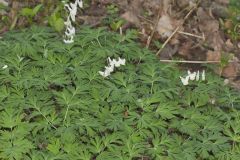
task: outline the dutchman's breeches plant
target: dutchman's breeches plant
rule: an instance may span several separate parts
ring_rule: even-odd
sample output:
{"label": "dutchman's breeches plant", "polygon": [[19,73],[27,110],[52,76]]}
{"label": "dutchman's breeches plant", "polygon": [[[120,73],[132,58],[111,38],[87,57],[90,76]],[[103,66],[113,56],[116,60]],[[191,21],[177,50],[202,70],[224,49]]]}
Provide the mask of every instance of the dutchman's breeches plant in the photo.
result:
{"label": "dutchman's breeches plant", "polygon": [[110,57],[108,57],[108,61],[109,65],[107,66],[105,66],[105,70],[103,71],[99,71],[99,74],[103,76],[103,77],[107,77],[110,76],[110,75],[114,70],[115,67],[120,67],[121,65],[125,65],[126,60],[124,59],[118,58],[118,60],[114,59],[112,61]]}
{"label": "dutchman's breeches plant", "polygon": [[[185,78],[180,76],[181,81],[183,85],[188,85],[189,84],[189,80],[194,81],[194,80],[199,81],[200,79],[200,72],[199,71],[191,73],[188,69],[188,74]],[[205,70],[203,70],[202,73],[202,78],[201,76],[202,79],[200,80],[205,81],[206,77],[205,79]]]}
{"label": "dutchman's breeches plant", "polygon": [[68,10],[69,14],[68,19],[67,17],[67,21],[64,22],[64,23],[66,27],[65,36],[64,43],[68,43],[67,44],[75,42],[74,41],[75,32],[75,28],[72,24],[72,22],[75,22],[77,11],[78,5],[81,8],[83,8],[83,4],[82,0],[76,0],[75,3],[66,4],[64,5],[67,10]]}

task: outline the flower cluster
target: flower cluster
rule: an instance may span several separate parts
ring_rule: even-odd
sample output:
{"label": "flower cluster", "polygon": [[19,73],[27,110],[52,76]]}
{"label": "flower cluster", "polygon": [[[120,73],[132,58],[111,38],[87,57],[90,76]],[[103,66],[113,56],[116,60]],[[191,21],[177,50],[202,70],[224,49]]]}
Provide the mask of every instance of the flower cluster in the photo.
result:
{"label": "flower cluster", "polygon": [[108,76],[114,71],[114,67],[120,67],[121,65],[125,65],[126,60],[124,59],[118,58],[118,60],[114,59],[112,61],[110,57],[108,57],[108,61],[109,65],[107,66],[105,66],[105,71],[103,72],[104,71],[99,71],[99,74],[103,76],[103,77],[107,77]]}
{"label": "flower cluster", "polygon": [[72,43],[75,41],[73,40],[75,33],[75,28],[72,24],[72,22],[75,22],[75,18],[77,13],[77,7],[83,8],[83,4],[82,0],[76,0],[75,3],[65,4],[66,9],[68,9],[69,13],[69,15],[66,22],[64,22],[65,26],[66,26],[66,30],[65,33],[66,39],[64,39],[64,43]]}
{"label": "flower cluster", "polygon": [[[199,71],[191,73],[188,69],[188,74],[185,78],[180,76],[181,81],[183,85],[188,85],[189,84],[189,80],[193,81],[194,80],[199,81],[200,77],[200,72]],[[202,77],[202,81],[205,81],[206,77],[205,79],[205,70],[202,71],[201,79]]]}

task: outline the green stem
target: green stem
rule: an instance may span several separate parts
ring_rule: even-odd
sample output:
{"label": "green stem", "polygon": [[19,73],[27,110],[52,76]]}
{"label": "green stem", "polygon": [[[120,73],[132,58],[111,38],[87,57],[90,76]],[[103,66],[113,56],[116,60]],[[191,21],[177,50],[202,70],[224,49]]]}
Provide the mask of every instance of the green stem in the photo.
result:
{"label": "green stem", "polygon": [[69,109],[69,107],[71,106],[67,105],[67,109],[64,117],[63,123],[65,123],[65,119],[66,120]]}

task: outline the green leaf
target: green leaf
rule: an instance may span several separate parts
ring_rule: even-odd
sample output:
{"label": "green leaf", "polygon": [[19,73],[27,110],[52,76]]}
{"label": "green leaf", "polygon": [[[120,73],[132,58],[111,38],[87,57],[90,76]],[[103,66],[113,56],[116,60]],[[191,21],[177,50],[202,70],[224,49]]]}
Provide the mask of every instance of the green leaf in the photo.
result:
{"label": "green leaf", "polygon": [[34,11],[33,13],[33,9],[29,8],[23,8],[22,10],[21,8],[20,14],[27,17],[33,17]]}
{"label": "green leaf", "polygon": [[47,149],[52,153],[55,155],[57,155],[60,151],[61,146],[60,141],[59,139],[54,139],[56,140],[52,140],[51,143],[48,144]]}
{"label": "green leaf", "polygon": [[112,22],[110,25],[111,28],[115,31],[116,31],[121,27],[124,22],[123,20],[120,20],[116,22]]}
{"label": "green leaf", "polygon": [[177,114],[179,114],[179,106],[176,105],[176,103],[160,103],[160,104],[157,109],[156,112],[157,116],[158,114],[162,117],[160,118],[167,119],[171,119],[175,117],[176,117]]}
{"label": "green leaf", "polygon": [[33,16],[35,16],[39,11],[43,5],[41,4],[39,4],[33,8]]}
{"label": "green leaf", "polygon": [[20,12],[21,15],[32,18],[35,16],[36,16],[36,15],[39,11],[42,6],[42,4],[40,4],[36,6],[32,9],[30,8],[22,8]]}
{"label": "green leaf", "polygon": [[64,28],[64,20],[61,18],[57,18],[56,21],[52,22],[54,23],[54,27],[56,31],[61,32]]}

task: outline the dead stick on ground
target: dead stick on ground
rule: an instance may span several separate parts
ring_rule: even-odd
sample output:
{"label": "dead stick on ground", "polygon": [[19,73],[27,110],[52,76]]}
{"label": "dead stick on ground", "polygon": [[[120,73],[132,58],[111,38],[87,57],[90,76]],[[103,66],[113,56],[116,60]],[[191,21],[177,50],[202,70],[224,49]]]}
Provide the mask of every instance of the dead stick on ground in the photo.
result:
{"label": "dead stick on ground", "polygon": [[184,18],[182,24],[177,27],[174,31],[168,38],[164,43],[161,48],[160,48],[156,54],[157,55],[159,55],[164,48],[172,38],[178,31],[181,27],[181,25],[183,25],[186,20],[197,7],[197,5],[193,7]]}
{"label": "dead stick on ground", "polygon": [[[173,63],[182,63],[197,64],[211,64],[209,63],[214,64],[221,63],[221,61],[194,61],[180,60],[160,60],[160,62]],[[233,62],[234,61],[229,61],[229,63]]]}
{"label": "dead stick on ground", "polygon": [[156,22],[155,21],[154,27],[152,31],[150,36],[149,37],[147,41],[146,48],[149,48],[149,46],[151,42],[152,39],[157,27],[160,17],[161,13],[161,9],[159,9],[158,16]]}
{"label": "dead stick on ground", "polygon": [[175,63],[186,63],[195,64],[199,64],[214,63],[220,63],[220,61],[193,61],[179,60],[160,60],[160,62]]}
{"label": "dead stick on ground", "polygon": [[205,38],[204,34],[201,36],[189,33],[186,32],[178,31],[179,34],[181,34],[193,37],[198,38],[204,40],[205,40]]}

